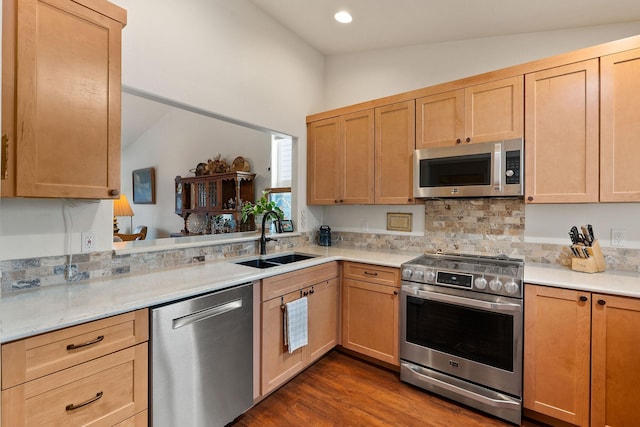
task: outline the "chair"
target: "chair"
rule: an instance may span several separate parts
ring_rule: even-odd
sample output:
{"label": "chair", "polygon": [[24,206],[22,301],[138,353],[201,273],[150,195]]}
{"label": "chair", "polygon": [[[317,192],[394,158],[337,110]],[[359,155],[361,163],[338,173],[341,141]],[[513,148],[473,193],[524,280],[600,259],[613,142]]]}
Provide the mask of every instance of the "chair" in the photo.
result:
{"label": "chair", "polygon": [[137,226],[134,230],[134,234],[141,234],[142,236],[139,240],[144,240],[146,239],[147,231],[147,226],[141,225],[139,226]]}
{"label": "chair", "polygon": [[118,237],[124,241],[145,240],[147,233],[147,226],[139,226],[134,229],[134,233],[130,234],[118,233],[114,233],[114,237]]}

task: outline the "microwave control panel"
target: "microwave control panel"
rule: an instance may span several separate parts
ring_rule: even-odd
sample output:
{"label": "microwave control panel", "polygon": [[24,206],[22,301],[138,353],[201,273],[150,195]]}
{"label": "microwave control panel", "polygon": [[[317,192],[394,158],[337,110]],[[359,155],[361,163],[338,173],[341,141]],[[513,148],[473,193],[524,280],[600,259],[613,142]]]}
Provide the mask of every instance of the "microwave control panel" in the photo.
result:
{"label": "microwave control panel", "polygon": [[521,180],[521,171],[520,150],[515,150],[513,151],[506,151],[506,171],[505,173],[506,177],[506,184],[520,184]]}

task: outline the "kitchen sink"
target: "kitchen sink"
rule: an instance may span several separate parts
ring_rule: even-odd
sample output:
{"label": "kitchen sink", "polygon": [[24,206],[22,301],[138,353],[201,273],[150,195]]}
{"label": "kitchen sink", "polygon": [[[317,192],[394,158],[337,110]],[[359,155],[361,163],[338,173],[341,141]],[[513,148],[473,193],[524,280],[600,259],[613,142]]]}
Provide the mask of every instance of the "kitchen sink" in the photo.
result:
{"label": "kitchen sink", "polygon": [[316,257],[315,255],[311,255],[298,253],[293,253],[284,255],[270,258],[266,260],[271,263],[284,264],[310,259]]}
{"label": "kitchen sink", "polygon": [[283,255],[275,256],[267,258],[258,258],[235,262],[237,264],[261,269],[273,267],[314,258],[317,256],[299,253],[291,253]]}
{"label": "kitchen sink", "polygon": [[237,264],[261,269],[273,267],[277,266],[282,264],[271,263],[262,259],[251,259],[249,260],[241,261],[235,263]]}

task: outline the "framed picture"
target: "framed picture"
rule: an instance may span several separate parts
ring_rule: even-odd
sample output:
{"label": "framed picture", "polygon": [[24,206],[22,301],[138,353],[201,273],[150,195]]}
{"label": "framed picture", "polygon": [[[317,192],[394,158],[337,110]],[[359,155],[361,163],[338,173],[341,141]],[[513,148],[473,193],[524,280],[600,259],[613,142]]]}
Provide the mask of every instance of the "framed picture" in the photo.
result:
{"label": "framed picture", "polygon": [[133,204],[155,204],[155,169],[152,167],[143,169],[135,170],[132,172],[133,192]]}
{"label": "framed picture", "polygon": [[408,232],[412,231],[412,213],[387,213],[387,230],[394,231],[399,231]]}
{"label": "framed picture", "polygon": [[281,232],[294,232],[292,220],[281,220],[280,222],[281,228]]}

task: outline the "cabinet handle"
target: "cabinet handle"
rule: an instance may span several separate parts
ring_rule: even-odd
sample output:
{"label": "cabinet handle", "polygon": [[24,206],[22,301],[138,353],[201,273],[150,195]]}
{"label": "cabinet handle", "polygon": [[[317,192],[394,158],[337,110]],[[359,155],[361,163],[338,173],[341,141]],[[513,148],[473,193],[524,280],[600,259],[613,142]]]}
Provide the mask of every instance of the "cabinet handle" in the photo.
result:
{"label": "cabinet handle", "polygon": [[372,272],[364,271],[365,276],[366,275],[375,277],[379,275],[378,274],[377,272],[373,272],[372,274]]}
{"label": "cabinet handle", "polygon": [[65,407],[66,411],[72,411],[88,405],[98,400],[103,396],[103,392],[101,391],[96,394],[96,396],[82,403],[75,405],[77,404],[70,404]]}
{"label": "cabinet handle", "polygon": [[586,296],[580,296],[579,299],[581,302],[585,302],[589,300],[588,299]]}
{"label": "cabinet handle", "polygon": [[99,336],[95,339],[91,341],[85,343],[79,344],[71,344],[67,345],[66,349],[69,350],[73,350],[84,347],[99,343],[100,342],[105,338],[102,334],[101,336]]}
{"label": "cabinet handle", "polygon": [[1,171],[0,175],[2,180],[9,178],[8,177],[8,168],[7,164],[8,160],[8,136],[6,133],[2,135],[1,145],[2,143],[2,150],[1,154],[2,160],[1,167]]}
{"label": "cabinet handle", "polygon": [[311,287],[310,292],[309,290],[309,294],[314,294],[315,290],[314,292],[314,287]]}
{"label": "cabinet handle", "polygon": [[600,305],[603,306],[606,304],[606,301],[602,299],[600,299],[596,302]]}
{"label": "cabinet handle", "polygon": [[110,189],[109,191],[109,195],[112,196],[118,196],[120,194],[120,190],[118,189]]}
{"label": "cabinet handle", "polygon": [[471,141],[471,138],[469,137],[467,137],[465,141],[468,143],[472,142]]}

